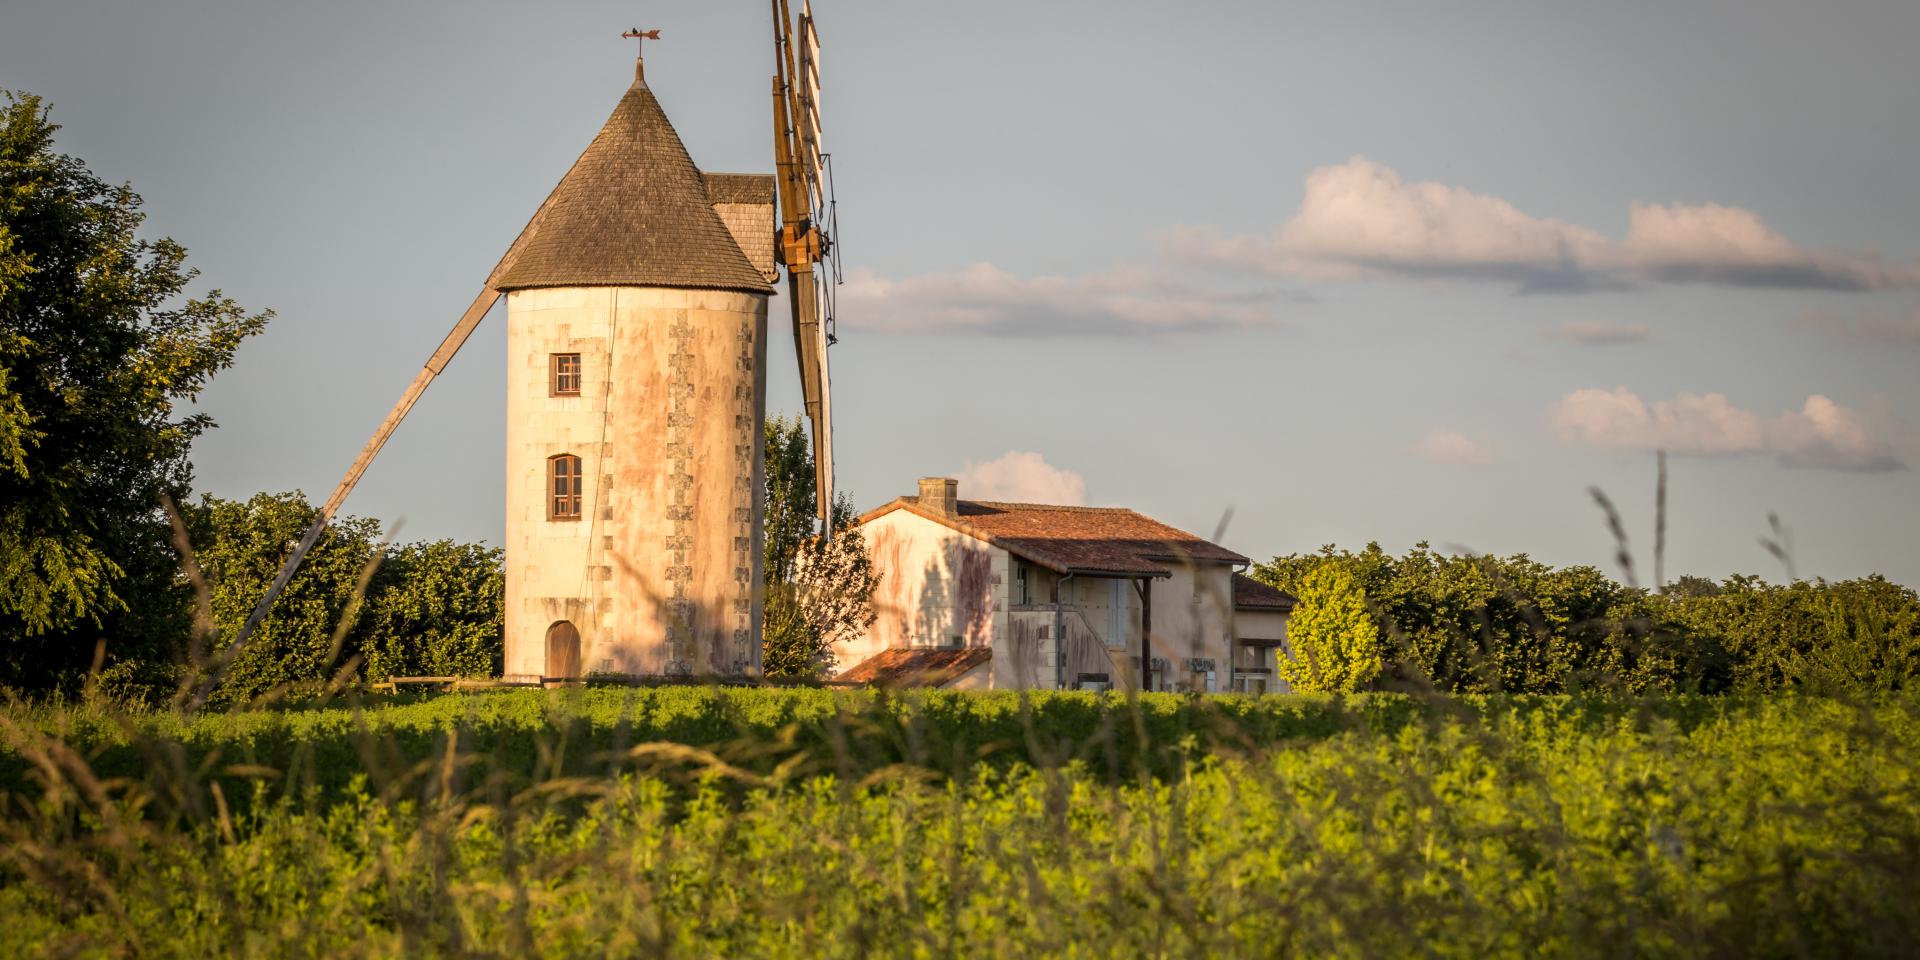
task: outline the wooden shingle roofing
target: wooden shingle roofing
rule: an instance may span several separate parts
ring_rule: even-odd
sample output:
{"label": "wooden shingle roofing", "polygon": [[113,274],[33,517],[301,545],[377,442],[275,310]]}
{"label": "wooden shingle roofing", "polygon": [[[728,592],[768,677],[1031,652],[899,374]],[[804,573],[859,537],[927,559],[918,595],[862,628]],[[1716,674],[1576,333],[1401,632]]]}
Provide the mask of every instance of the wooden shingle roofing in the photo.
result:
{"label": "wooden shingle roofing", "polygon": [[775,178],[770,174],[704,173],[703,179],[712,204],[773,204],[775,200]]}
{"label": "wooden shingle roofing", "polygon": [[[562,179],[527,229],[528,240],[493,282],[496,289],[574,286],[657,286],[771,293],[769,282],[741,250],[714,209],[707,184],[649,88],[636,79],[590,145]],[[750,202],[737,197],[771,194],[771,179],[745,175],[715,176],[731,202]]]}
{"label": "wooden shingle roofing", "polygon": [[1249,563],[1249,558],[1129,509],[958,500],[957,516],[949,518],[919,504],[916,496],[901,497],[861,517],[863,524],[895,510],[904,509],[996,546],[1056,572],[1093,575],[1170,576],[1171,568],[1186,562]]}

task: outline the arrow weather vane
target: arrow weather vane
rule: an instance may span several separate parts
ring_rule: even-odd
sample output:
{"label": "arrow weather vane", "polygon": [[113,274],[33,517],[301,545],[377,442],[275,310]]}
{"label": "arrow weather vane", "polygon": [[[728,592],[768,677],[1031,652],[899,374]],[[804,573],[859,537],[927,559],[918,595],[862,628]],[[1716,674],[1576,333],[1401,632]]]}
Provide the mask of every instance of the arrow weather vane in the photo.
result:
{"label": "arrow weather vane", "polygon": [[643,58],[644,40],[660,40],[660,29],[642,31],[634,26],[620,36],[627,39],[635,39],[637,43],[636,54],[638,58]]}

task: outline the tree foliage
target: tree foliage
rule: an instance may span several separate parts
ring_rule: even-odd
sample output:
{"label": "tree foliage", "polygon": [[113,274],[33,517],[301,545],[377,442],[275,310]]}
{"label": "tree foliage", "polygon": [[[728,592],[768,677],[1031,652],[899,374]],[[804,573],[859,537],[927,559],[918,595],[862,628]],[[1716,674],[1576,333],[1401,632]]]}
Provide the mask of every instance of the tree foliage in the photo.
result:
{"label": "tree foliage", "polygon": [[1380,675],[1383,666],[1379,631],[1367,607],[1365,596],[1349,572],[1334,564],[1321,564],[1308,571],[1296,588],[1298,603],[1290,616],[1288,633],[1291,649],[1278,661],[1280,674],[1296,692],[1343,693],[1360,690]]}
{"label": "tree foliage", "polygon": [[373,581],[357,635],[369,678],[380,679],[395,676],[493,677],[503,672],[504,567],[502,550],[444,539],[390,547]]}
{"label": "tree foliage", "polygon": [[[400,545],[384,544],[377,521],[338,516],[322,535],[245,648],[228,667],[220,692],[222,699],[241,699],[278,688],[313,686],[336,677],[382,679],[389,676],[491,676],[499,673],[502,658],[503,570],[500,550],[444,540]],[[206,497],[183,512],[209,591],[216,636],[231,638],[256,604],[316,512],[300,493],[260,494],[244,502]]]}
{"label": "tree foliage", "polygon": [[834,533],[829,539],[814,534],[816,487],[810,441],[802,419],[777,417],[767,422],[765,438],[766,475],[763,646],[763,672],[770,677],[815,676],[835,666],[834,646],[861,633],[877,619],[870,600],[879,580],[848,498],[837,496],[832,513]]}
{"label": "tree foliage", "polygon": [[169,239],[141,240],[141,200],[127,185],[111,186],[93,175],[79,159],[56,152],[47,107],[32,95],[7,93],[0,114],[0,581],[0,681],[33,687],[71,680],[84,670],[101,641],[109,671],[138,663],[167,665],[184,630],[182,591],[160,498],[184,499],[191,479],[189,444],[213,422],[181,410],[232,357],[241,341],[263,329],[270,313],[250,314],[216,290],[196,299],[184,294],[197,272],[186,266],[186,250]]}
{"label": "tree foliage", "polygon": [[1771,584],[1752,576],[1734,576],[1719,584],[1695,580],[1687,589],[1644,598],[1649,614],[1671,635],[1708,638],[1724,648],[1731,682],[1741,688],[1873,691],[1912,689],[1920,680],[1920,598],[1913,590],[1876,575],[1858,579]]}
{"label": "tree foliage", "polygon": [[1327,565],[1348,571],[1367,596],[1376,624],[1387,639],[1389,662],[1386,682],[1396,687],[1451,692],[1564,692],[1598,688],[1634,692],[1717,692],[1729,689],[1902,689],[1920,679],[1920,606],[1913,591],[1877,577],[1831,583],[1822,581],[1775,585],[1738,575],[1721,583],[1683,576],[1661,593],[1621,585],[1590,566],[1553,567],[1524,556],[1444,556],[1422,543],[1396,558],[1373,543],[1356,553],[1327,547],[1316,553],[1284,556],[1256,566],[1253,576],[1295,593],[1308,575]]}
{"label": "tree foliage", "polygon": [[[341,663],[347,634],[363,603],[362,575],[371,576],[380,552],[378,522],[367,519],[340,516],[328,527],[240,654],[227,666],[221,693],[231,697],[244,697],[287,684],[329,679]],[[315,513],[300,493],[262,494],[243,502],[207,497],[183,510],[196,558],[209,587],[212,620],[218,639],[232,638],[256,605]]]}

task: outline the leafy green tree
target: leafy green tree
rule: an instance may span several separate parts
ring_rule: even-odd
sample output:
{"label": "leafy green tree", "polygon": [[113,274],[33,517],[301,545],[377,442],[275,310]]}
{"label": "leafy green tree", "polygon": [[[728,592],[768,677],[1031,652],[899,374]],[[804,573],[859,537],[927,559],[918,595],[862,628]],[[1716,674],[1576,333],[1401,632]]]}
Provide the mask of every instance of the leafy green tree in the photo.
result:
{"label": "leafy green tree", "polygon": [[1319,553],[1284,556],[1257,566],[1253,575],[1295,593],[1300,579],[1320,564],[1335,563],[1348,570],[1368,598],[1392,656],[1388,666],[1390,686],[1455,693],[1547,693],[1599,688],[1629,691],[1713,691],[1726,686],[1725,654],[1713,637],[1677,629],[1642,591],[1623,587],[1591,566],[1552,567],[1525,556],[1441,555],[1422,542],[1397,558],[1371,543],[1357,553],[1324,546]]}
{"label": "leafy green tree", "polygon": [[1728,650],[1732,686],[1754,690],[1794,688],[1822,691],[1881,691],[1910,689],[1920,682],[1920,598],[1914,590],[1876,576],[1837,582],[1816,581],[1777,585],[1749,576],[1733,576],[1718,585],[1694,581],[1685,592],[1670,592],[1649,601],[1654,614],[1688,635],[1714,638]]}
{"label": "leafy green tree", "polygon": [[1549,693],[1601,689],[1633,693],[1744,690],[1892,691],[1920,684],[1920,595],[1881,577],[1775,585],[1748,575],[1718,581],[1680,576],[1659,593],[1622,586],[1590,566],[1551,567],[1524,556],[1442,556],[1422,542],[1398,558],[1371,544],[1356,553],[1325,546],[1317,553],[1276,557],[1254,569],[1253,576],[1299,595],[1310,574],[1328,564],[1344,569],[1365,595],[1391,655],[1386,685],[1460,693]]}
{"label": "leafy green tree", "polygon": [[1350,572],[1338,563],[1321,563],[1302,577],[1297,592],[1298,602],[1290,616],[1288,632],[1291,648],[1279,664],[1280,675],[1298,692],[1351,692],[1361,689],[1379,676],[1384,666],[1379,631],[1367,607],[1366,598]]}
{"label": "leafy green tree", "polygon": [[369,680],[401,676],[493,677],[503,672],[504,574],[502,550],[479,545],[442,540],[390,547],[376,575],[354,633],[356,648],[363,652]]}
{"label": "leafy green tree", "polygon": [[[504,569],[500,549],[445,540],[391,546],[381,543],[378,523],[365,518],[339,517],[328,528],[225,677],[218,695],[229,702],[284,687],[303,688],[326,682],[342,671],[352,678],[382,679],[392,676],[492,676],[500,673],[503,651]],[[210,595],[211,615],[217,636],[231,638],[273,578],[287,552],[316,514],[300,493],[260,494],[244,502],[204,497],[183,512]]]}
{"label": "leafy green tree", "polygon": [[186,250],[169,239],[140,240],[141,200],[128,186],[112,186],[95,177],[79,159],[56,152],[48,110],[36,96],[7,93],[0,114],[0,583],[0,682],[35,687],[73,681],[86,669],[100,643],[108,670],[138,673],[157,683],[178,659],[188,608],[160,497],[184,500],[191,480],[189,444],[213,423],[207,416],[180,411],[232,357],[242,340],[261,331],[271,314],[250,314],[215,290],[198,299],[184,295],[196,272],[186,266]]}
{"label": "leafy green tree", "polygon": [[763,674],[772,677],[801,677],[817,675],[835,666],[834,645],[852,638],[870,626],[877,617],[870,603],[879,579],[857,525],[850,500],[843,494],[836,498],[832,512],[834,536],[824,539],[814,536],[816,488],[809,436],[801,418],[775,417],[767,423],[765,441],[766,476],[763,647]]}
{"label": "leafy green tree", "polygon": [[[227,665],[217,697],[231,702],[284,686],[315,683],[330,679],[357,649],[350,642],[381,553],[379,523],[363,518],[336,516],[234,662]],[[317,512],[298,492],[282,494],[258,494],[245,502],[206,497],[182,510],[198,562],[209,589],[212,618],[218,638],[231,638],[244,622]]]}
{"label": "leafy green tree", "polygon": [[[809,434],[801,417],[775,416],[765,424],[764,575],[768,583],[789,583],[793,580],[798,559],[805,543],[814,536],[817,487]],[[836,502],[834,513],[835,524],[845,523],[851,513],[851,503]]]}

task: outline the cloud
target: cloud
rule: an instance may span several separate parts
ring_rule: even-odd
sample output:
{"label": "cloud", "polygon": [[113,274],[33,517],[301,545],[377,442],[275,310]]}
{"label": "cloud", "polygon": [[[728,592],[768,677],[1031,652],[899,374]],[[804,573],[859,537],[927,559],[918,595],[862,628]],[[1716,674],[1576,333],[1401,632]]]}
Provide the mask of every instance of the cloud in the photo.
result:
{"label": "cloud", "polygon": [[984,462],[969,461],[957,476],[960,496],[965,499],[1039,503],[1076,506],[1085,504],[1086,484],[1082,475],[1074,471],[1052,466],[1036,451],[1010,451],[1000,457]]}
{"label": "cloud", "polygon": [[1586,389],[1571,392],[1549,408],[1548,421],[1554,433],[1566,443],[1616,449],[1663,450],[1682,456],[1715,457],[1768,454],[1787,465],[1865,472],[1901,469],[1904,464],[1885,435],[1889,429],[1821,395],[1810,395],[1801,409],[1766,418],[1734,406],[1724,395],[1680,393],[1671,399],[1648,403],[1623,386],[1612,390]]}
{"label": "cloud", "polygon": [[1486,440],[1469,437],[1462,433],[1449,429],[1433,428],[1407,449],[1409,453],[1431,462],[1456,465],[1482,465],[1492,461],[1492,447]]}
{"label": "cloud", "polygon": [[865,268],[851,271],[840,291],[838,318],[849,326],[874,332],[903,333],[964,332],[994,336],[1039,337],[1092,333],[1142,334],[1220,328],[1270,326],[1279,320],[1275,307],[1283,300],[1299,301],[1302,297],[1270,291],[1230,291],[1195,287],[1142,268],[1121,268],[1092,275],[1023,277],[983,261],[957,271],[893,280]]}
{"label": "cloud", "polygon": [[1173,232],[1163,245],[1168,254],[1183,261],[1264,275],[1339,278],[1382,276],[1499,281],[1533,292],[1619,288],[1654,283],[1703,283],[1753,287],[1860,290],[1920,286],[1920,264],[1888,264],[1881,256],[1812,250],[1795,246],[1747,210],[1715,204],[1631,204],[1626,239],[1617,242],[1589,228],[1524,213],[1505,200],[1440,183],[1407,181],[1385,166],[1359,156],[1308,173],[1301,207],[1270,236],[1224,236],[1207,229],[1184,228]]}
{"label": "cloud", "polygon": [[1627,324],[1604,321],[1569,321],[1543,332],[1545,338],[1590,345],[1615,345],[1646,340],[1651,337],[1650,328],[1645,324]]}
{"label": "cloud", "polygon": [[1857,317],[1845,317],[1821,311],[1804,311],[1796,317],[1796,323],[1806,328],[1841,338],[1879,344],[1906,346],[1920,346],[1920,307],[1913,307],[1904,312],[1869,311]]}

